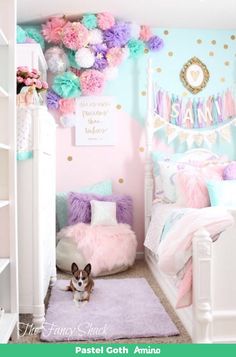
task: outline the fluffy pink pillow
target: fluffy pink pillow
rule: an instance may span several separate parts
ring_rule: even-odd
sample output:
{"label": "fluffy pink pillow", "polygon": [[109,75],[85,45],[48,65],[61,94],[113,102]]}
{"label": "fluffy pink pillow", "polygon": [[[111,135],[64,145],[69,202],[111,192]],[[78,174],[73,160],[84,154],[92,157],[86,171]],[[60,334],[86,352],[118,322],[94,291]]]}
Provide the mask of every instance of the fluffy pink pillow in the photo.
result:
{"label": "fluffy pink pillow", "polygon": [[210,200],[206,184],[209,179],[222,180],[223,170],[223,166],[219,165],[209,166],[201,168],[188,168],[178,172],[175,178],[177,198],[177,203],[185,207],[197,208],[201,208],[210,206]]}

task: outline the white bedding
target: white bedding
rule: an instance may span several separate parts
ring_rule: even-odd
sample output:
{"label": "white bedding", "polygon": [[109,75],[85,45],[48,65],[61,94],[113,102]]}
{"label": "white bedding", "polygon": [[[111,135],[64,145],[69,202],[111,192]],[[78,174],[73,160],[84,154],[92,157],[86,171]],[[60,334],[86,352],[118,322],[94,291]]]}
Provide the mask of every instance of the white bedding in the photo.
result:
{"label": "white bedding", "polygon": [[153,204],[152,209],[152,213],[151,220],[146,237],[144,242],[144,246],[151,250],[156,256],[161,236],[166,220],[170,213],[179,208],[181,207],[176,204],[177,203],[169,204],[159,202]]}

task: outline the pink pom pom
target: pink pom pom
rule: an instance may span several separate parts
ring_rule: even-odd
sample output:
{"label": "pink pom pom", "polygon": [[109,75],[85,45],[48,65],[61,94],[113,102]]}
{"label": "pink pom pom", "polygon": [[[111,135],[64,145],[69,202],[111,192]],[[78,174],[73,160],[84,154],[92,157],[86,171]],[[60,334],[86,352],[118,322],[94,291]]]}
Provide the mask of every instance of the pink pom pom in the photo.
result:
{"label": "pink pom pom", "polygon": [[58,44],[61,42],[61,38],[63,27],[65,26],[66,22],[67,21],[63,18],[58,17],[54,17],[47,21],[47,23],[42,25],[42,34],[47,42],[51,43]]}
{"label": "pink pom pom", "polygon": [[69,22],[63,27],[62,40],[63,44],[68,48],[74,50],[78,50],[78,49],[83,47],[84,46],[88,43],[89,33],[89,32],[85,26],[78,22]]}
{"label": "pink pom pom", "polygon": [[110,49],[109,49],[106,56],[108,62],[111,67],[115,67],[120,65],[124,58],[124,52],[122,48],[118,47],[114,47]]}
{"label": "pink pom pom", "polygon": [[151,37],[152,35],[150,27],[145,25],[142,25],[140,31],[139,38],[144,41],[148,41]]}
{"label": "pink pom pom", "polygon": [[73,113],[75,110],[75,100],[73,99],[60,99],[59,102],[59,108],[61,113],[66,114]]}
{"label": "pink pom pom", "polygon": [[98,23],[98,27],[103,30],[105,30],[109,29],[114,26],[115,22],[115,19],[112,14],[111,14],[107,12],[102,12],[104,13],[100,13],[97,15]]}
{"label": "pink pom pom", "polygon": [[105,81],[104,74],[101,72],[97,70],[86,70],[81,74],[80,79],[81,86],[83,95],[100,95],[104,87]]}

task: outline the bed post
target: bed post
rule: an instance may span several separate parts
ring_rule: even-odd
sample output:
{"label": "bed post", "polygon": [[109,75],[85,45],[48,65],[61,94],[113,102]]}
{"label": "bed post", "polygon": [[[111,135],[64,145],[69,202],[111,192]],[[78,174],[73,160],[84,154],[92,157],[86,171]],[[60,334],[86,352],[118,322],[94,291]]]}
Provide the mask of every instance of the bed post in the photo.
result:
{"label": "bed post", "polygon": [[198,343],[212,343],[212,333],[211,328],[212,324],[212,304],[211,287],[212,249],[212,240],[209,234],[206,230],[202,228],[195,233],[192,244],[193,244],[193,321],[195,321],[193,328],[193,342]]}
{"label": "bed post", "polygon": [[147,76],[147,116],[145,124],[146,142],[145,170],[145,178],[144,182],[145,186],[144,188],[145,210],[145,236],[146,236],[151,217],[152,204],[153,196],[153,182],[152,167],[151,152],[152,148],[153,128],[153,115],[154,111],[153,100],[153,96],[152,73],[152,63],[150,57],[148,61]]}

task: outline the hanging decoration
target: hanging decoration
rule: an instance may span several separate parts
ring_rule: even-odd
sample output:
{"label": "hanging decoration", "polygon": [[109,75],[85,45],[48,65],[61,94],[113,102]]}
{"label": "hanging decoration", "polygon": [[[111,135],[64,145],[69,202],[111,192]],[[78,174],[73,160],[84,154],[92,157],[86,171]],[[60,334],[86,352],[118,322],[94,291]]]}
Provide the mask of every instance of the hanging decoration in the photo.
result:
{"label": "hanging decoration", "polygon": [[[59,99],[69,100],[80,96],[101,95],[106,81],[116,78],[119,65],[129,57],[136,59],[145,53],[145,47],[152,51],[157,51],[161,50],[164,44],[161,38],[153,34],[148,26],[140,26],[134,23],[117,20],[111,13],[104,12],[97,14],[86,14],[76,21],[71,21],[63,17],[54,17],[48,20],[42,27],[41,34],[48,48],[45,53],[45,55],[49,70],[54,76],[52,83],[52,88],[47,97],[47,103],[49,108],[59,110]],[[33,38],[42,44],[42,38],[35,32]],[[64,111],[67,107],[63,101],[63,109]],[[69,104],[67,108],[72,108]]]}

